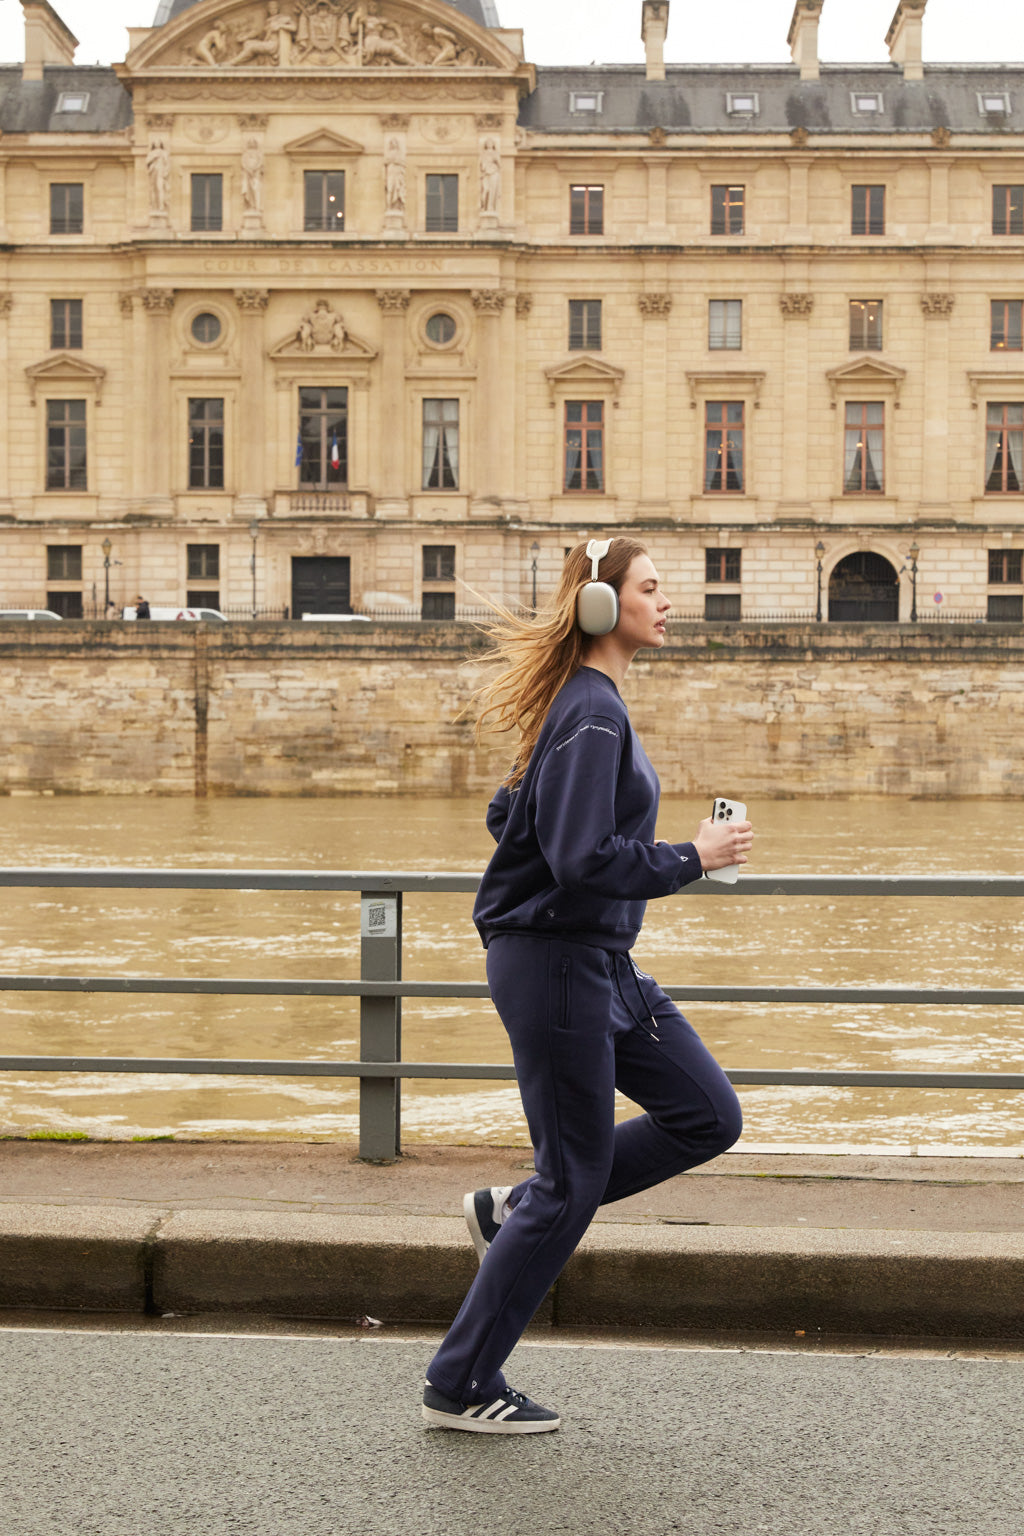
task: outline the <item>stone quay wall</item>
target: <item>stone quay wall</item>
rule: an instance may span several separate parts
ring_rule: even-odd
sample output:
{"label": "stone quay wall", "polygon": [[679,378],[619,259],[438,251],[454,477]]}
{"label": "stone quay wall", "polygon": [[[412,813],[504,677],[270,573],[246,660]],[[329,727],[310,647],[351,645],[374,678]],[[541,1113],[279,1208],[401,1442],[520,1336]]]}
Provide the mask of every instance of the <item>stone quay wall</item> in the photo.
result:
{"label": "stone quay wall", "polygon": [[[306,795],[370,793],[490,794],[510,756],[508,740],[475,745],[472,720],[458,717],[486,676],[483,639],[470,627],[422,624],[0,624],[0,794]],[[662,651],[639,657],[626,680],[626,701],[667,793],[730,793],[752,799],[834,796],[1016,797],[1021,793],[1020,746],[1024,724],[1024,630],[1015,625],[737,625],[678,627]]]}

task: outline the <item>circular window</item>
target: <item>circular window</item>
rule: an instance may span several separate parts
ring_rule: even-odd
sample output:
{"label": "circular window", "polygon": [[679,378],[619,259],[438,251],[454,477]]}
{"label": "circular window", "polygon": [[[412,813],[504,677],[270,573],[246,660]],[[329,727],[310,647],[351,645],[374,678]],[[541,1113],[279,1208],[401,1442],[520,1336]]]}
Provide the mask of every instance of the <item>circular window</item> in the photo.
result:
{"label": "circular window", "polygon": [[425,329],[428,340],[436,346],[446,346],[454,340],[457,329],[456,321],[451,315],[442,312],[433,314],[427,321]]}
{"label": "circular window", "polygon": [[209,312],[203,312],[195,317],[191,326],[191,333],[193,338],[198,344],[209,346],[217,342],[220,338],[222,331],[222,325],[220,319],[215,315]]}

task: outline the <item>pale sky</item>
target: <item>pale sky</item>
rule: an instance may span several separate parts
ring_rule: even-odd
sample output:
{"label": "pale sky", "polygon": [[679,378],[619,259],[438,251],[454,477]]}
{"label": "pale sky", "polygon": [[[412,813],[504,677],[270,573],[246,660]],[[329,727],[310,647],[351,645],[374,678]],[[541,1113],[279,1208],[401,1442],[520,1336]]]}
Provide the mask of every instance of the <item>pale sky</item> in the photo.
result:
{"label": "pale sky", "polygon": [[[640,36],[641,0],[496,0],[503,26],[524,28],[527,58],[539,64],[631,63],[644,59]],[[793,11],[793,0],[671,0],[666,62],[788,62],[786,38]],[[926,61],[969,61],[1024,63],[1024,3],[1020,0],[929,0],[924,31]],[[89,64],[123,59],[126,49],[125,26],[151,26],[157,7],[156,0],[50,0],[57,12],[80,41],[76,63]],[[896,8],[896,0],[825,0],[818,51],[824,61],[886,62],[884,38]],[[19,62],[24,56],[23,16],[19,0],[0,0],[0,62]]]}

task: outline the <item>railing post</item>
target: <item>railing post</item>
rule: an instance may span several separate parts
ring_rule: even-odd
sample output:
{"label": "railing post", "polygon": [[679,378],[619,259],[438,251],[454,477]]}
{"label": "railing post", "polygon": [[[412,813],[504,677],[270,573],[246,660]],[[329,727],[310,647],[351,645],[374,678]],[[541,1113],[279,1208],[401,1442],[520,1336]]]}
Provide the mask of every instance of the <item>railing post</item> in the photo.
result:
{"label": "railing post", "polygon": [[[362,891],[361,896],[361,981],[401,981],[402,892]],[[392,1161],[401,1155],[400,1130],[401,1079],[396,1077],[360,1078],[359,1158],[372,1162]],[[360,1058],[366,1062],[401,1062],[401,998],[362,998],[360,1002]]]}

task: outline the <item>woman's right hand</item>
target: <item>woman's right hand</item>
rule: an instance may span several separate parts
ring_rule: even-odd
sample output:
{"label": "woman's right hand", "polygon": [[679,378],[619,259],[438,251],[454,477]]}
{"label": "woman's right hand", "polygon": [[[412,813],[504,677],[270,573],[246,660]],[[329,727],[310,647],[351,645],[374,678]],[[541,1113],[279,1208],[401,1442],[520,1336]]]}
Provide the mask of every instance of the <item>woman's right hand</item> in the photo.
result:
{"label": "woman's right hand", "polygon": [[694,841],[704,871],[715,870],[736,864],[745,864],[753,842],[752,824],[748,821],[736,823],[716,823],[709,817],[700,822]]}

